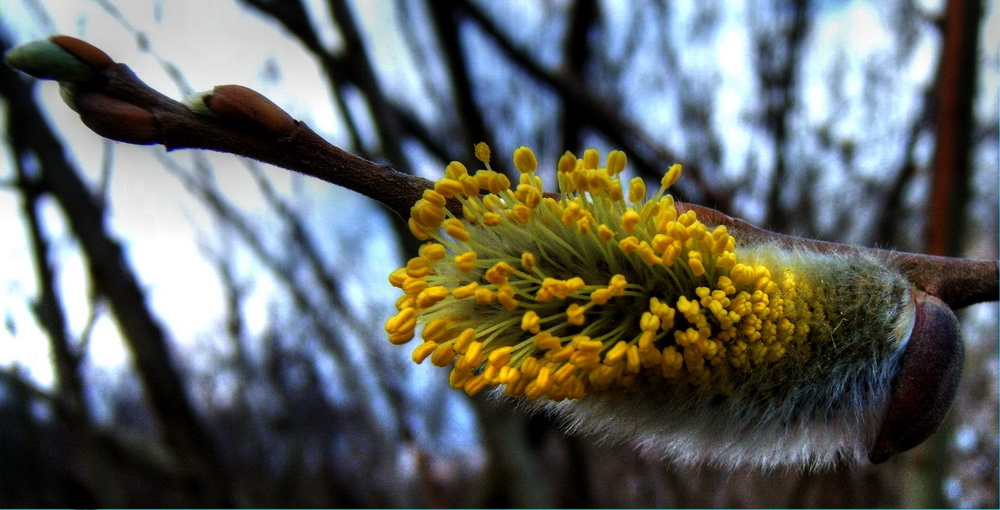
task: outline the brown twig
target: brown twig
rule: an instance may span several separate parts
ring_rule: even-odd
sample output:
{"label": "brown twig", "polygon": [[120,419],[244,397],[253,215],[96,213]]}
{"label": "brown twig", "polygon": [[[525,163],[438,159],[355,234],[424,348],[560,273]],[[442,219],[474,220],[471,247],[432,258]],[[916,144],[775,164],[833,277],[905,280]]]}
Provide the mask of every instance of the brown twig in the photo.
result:
{"label": "brown twig", "polygon": [[[92,80],[72,84],[74,105],[86,125],[102,136],[131,143],[162,144],[169,150],[186,148],[214,150],[248,157],[311,176],[353,190],[382,203],[405,219],[412,205],[432,183],[426,179],[401,173],[388,166],[376,164],[333,146],[302,123],[291,119],[285,112],[256,92],[237,86],[220,86],[190,107],[171,99],[147,86],[123,64],[110,65],[83,41],[73,40],[69,48],[64,48],[89,66],[96,74]],[[766,231],[713,209],[685,203],[681,208],[695,209],[705,222],[726,225],[734,231],[762,239],[827,251],[862,251],[879,254],[897,265],[917,289],[939,298],[954,309],[981,302],[998,300],[998,262],[895,252],[805,239]],[[61,37],[61,45],[71,38]]]}

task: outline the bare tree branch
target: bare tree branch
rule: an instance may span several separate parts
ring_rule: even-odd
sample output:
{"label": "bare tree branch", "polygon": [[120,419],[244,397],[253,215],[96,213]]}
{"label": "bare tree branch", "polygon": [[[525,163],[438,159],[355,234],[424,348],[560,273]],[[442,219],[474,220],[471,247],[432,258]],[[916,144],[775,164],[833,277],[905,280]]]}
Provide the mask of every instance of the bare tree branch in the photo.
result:
{"label": "bare tree branch", "polygon": [[[238,86],[221,86],[202,98],[197,113],[145,85],[124,64],[109,64],[99,70],[98,78],[76,84],[75,105],[86,125],[103,136],[131,143],[161,143],[169,149],[190,148],[215,150],[245,156],[309,175],[355,191],[381,202],[405,219],[412,204],[433,184],[428,180],[399,172],[390,167],[373,163],[335,147],[256,92]],[[983,301],[996,300],[999,289],[997,262],[945,258],[914,254],[892,255],[915,285],[956,308]],[[788,243],[804,242],[831,250],[878,250],[804,240],[759,229],[716,210],[689,204],[679,206],[692,208],[710,221],[756,232],[758,237],[771,238]],[[458,202],[450,202],[450,207],[457,212]],[[79,40],[93,51],[101,51]],[[136,133],[142,133],[141,139],[136,140]]]}

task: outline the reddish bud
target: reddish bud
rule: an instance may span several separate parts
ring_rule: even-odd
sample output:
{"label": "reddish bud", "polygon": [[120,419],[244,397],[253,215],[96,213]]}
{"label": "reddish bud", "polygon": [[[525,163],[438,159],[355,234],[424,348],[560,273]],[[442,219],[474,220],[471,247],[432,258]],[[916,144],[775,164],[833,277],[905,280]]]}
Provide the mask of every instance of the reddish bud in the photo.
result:
{"label": "reddish bud", "polygon": [[159,142],[159,131],[158,124],[152,113],[136,105],[98,93],[78,93],[73,96],[74,104],[84,124],[96,133],[104,137],[118,141],[136,144],[153,144]]}
{"label": "reddish bud", "polygon": [[99,71],[115,65],[114,60],[104,52],[95,46],[82,40],[73,37],[62,35],[51,36],[49,40],[92,68]]}
{"label": "reddish bud", "polygon": [[936,431],[944,419],[953,401],[961,375],[964,359],[964,348],[957,319],[951,309],[936,297],[918,291],[915,298],[917,307],[913,330],[900,361],[898,373],[892,384],[889,404],[876,439],[869,453],[869,459],[874,463],[884,462],[893,455],[915,447]]}
{"label": "reddish bud", "polygon": [[284,135],[290,132],[298,123],[286,112],[261,94],[249,88],[237,85],[222,85],[214,88],[213,92],[203,98],[204,105],[212,112],[222,118],[237,124],[241,128],[248,128],[262,131],[275,135]]}

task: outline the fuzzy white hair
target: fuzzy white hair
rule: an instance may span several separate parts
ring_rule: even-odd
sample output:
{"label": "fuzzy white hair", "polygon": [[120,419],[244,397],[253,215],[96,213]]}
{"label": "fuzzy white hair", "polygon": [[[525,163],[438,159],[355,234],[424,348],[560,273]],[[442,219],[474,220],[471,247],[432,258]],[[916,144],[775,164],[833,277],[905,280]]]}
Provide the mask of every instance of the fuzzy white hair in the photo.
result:
{"label": "fuzzy white hair", "polygon": [[527,408],[551,413],[572,432],[595,436],[601,441],[631,444],[647,454],[684,465],[706,464],[723,467],[799,468],[814,469],[860,462],[866,459],[888,404],[890,386],[914,322],[913,300],[903,277],[883,261],[865,254],[826,254],[764,243],[742,253],[752,261],[769,267],[775,275],[786,268],[821,289],[815,297],[827,312],[824,323],[811,324],[812,355],[806,362],[791,356],[776,365],[757,367],[742,379],[732,394],[722,397],[711,384],[700,387],[659,385],[615,391],[591,393],[575,401],[524,403]]}

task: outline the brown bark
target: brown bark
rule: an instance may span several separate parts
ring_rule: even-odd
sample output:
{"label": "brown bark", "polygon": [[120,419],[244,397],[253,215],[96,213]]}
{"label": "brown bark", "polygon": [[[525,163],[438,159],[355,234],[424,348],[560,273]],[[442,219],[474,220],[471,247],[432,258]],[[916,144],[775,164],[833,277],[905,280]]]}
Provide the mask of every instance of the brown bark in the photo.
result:
{"label": "brown bark", "polygon": [[946,5],[943,34],[943,41],[936,94],[937,117],[935,153],[932,164],[932,177],[927,216],[928,220],[926,250],[928,254],[957,256],[962,252],[966,205],[969,198],[972,141],[974,129],[973,104],[975,96],[977,68],[976,59],[978,46],[981,2],[977,0],[949,0]]}

